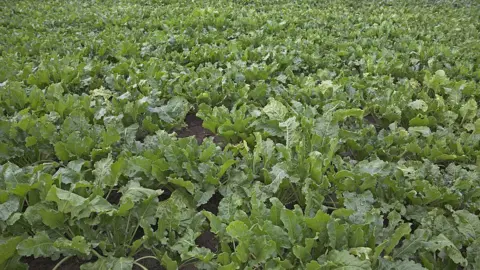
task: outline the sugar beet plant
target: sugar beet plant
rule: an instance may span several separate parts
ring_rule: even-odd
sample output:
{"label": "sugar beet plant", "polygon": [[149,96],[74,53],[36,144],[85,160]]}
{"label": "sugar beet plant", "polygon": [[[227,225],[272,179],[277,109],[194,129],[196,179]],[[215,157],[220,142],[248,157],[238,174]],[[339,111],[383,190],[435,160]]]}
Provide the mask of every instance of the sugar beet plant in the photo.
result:
{"label": "sugar beet plant", "polygon": [[[0,8],[0,269],[35,269],[36,258],[51,259],[56,270],[72,260],[81,261],[81,269],[287,269],[480,269],[480,113],[477,106],[480,96],[480,8],[477,1],[399,1],[309,0],[169,1],[165,0],[4,1]],[[203,121],[203,134],[213,134],[199,142],[193,137],[180,136],[194,115]],[[201,244],[205,234],[214,245]]]}

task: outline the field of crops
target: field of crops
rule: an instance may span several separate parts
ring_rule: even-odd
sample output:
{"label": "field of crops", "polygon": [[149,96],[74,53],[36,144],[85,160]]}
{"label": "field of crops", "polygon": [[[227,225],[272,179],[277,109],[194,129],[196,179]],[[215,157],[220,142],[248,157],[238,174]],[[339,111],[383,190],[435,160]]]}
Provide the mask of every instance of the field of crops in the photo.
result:
{"label": "field of crops", "polygon": [[201,0],[45,0],[3,0],[0,9],[0,269],[74,269],[91,270],[164,269],[330,269],[359,270],[480,269],[480,3],[475,1],[389,0]]}

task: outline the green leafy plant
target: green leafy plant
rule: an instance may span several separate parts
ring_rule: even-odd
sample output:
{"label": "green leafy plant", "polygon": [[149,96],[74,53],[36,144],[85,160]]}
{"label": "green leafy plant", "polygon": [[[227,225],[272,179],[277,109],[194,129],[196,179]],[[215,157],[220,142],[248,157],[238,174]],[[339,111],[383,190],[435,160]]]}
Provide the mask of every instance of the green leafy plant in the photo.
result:
{"label": "green leafy plant", "polygon": [[81,269],[185,269],[191,267],[198,269],[480,269],[480,191],[480,115],[479,108],[480,54],[480,5],[472,0],[450,1],[410,0],[373,2],[352,0],[318,1],[310,0],[172,1],[168,0],[38,1],[3,1],[0,14],[0,269],[37,269],[38,258],[49,259],[53,270],[77,261]]}

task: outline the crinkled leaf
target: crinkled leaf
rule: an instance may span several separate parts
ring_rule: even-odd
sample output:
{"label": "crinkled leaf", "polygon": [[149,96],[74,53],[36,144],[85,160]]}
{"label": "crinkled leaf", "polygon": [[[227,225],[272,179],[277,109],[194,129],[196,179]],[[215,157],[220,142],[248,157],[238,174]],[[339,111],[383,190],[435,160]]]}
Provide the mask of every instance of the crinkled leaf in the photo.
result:
{"label": "crinkled leaf", "polygon": [[24,240],[18,244],[17,249],[18,253],[23,256],[34,256],[35,258],[42,257],[47,257],[58,258],[58,254],[59,250],[54,246],[54,241],[44,232],[39,232],[34,236]]}

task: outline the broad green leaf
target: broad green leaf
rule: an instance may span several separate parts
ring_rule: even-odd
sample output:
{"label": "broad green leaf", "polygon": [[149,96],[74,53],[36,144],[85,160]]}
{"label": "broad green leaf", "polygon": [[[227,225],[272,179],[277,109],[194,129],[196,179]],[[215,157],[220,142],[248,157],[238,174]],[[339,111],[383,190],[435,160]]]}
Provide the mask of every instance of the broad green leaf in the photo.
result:
{"label": "broad green leaf", "polygon": [[178,265],[176,261],[171,259],[168,255],[169,254],[165,253],[162,258],[161,261],[162,265],[168,270],[176,270],[178,269]]}
{"label": "broad green leaf", "polygon": [[423,247],[425,242],[427,241],[429,237],[429,232],[426,230],[422,229],[419,229],[415,230],[414,235],[409,238],[410,239],[405,239],[400,247],[394,249],[393,256],[396,258],[409,258],[414,255],[417,251],[418,250]]}
{"label": "broad green leaf", "polygon": [[244,263],[248,261],[250,252],[249,249],[249,245],[250,243],[248,241],[246,242],[241,241],[238,245],[239,246],[236,246],[234,255],[238,258],[239,261]]}
{"label": "broad green leaf", "polygon": [[54,246],[60,250],[64,253],[68,251],[75,255],[89,255],[90,253],[90,247],[89,245],[83,236],[76,236],[71,239],[73,240],[68,240],[64,238],[57,239],[54,243]]}
{"label": "broad green leaf", "polygon": [[120,190],[121,194],[122,192],[122,196],[120,199],[120,204],[126,203],[128,201],[134,202],[135,203],[146,199],[152,197],[156,197],[162,194],[163,192],[162,190],[158,189],[159,190],[154,190],[142,187],[138,182],[134,181],[130,181],[127,185],[123,186]]}
{"label": "broad green leaf", "polygon": [[46,201],[52,201],[56,203],[59,211],[65,213],[69,213],[76,210],[76,208],[80,207],[85,206],[86,199],[81,196],[71,192],[60,189],[55,186],[52,186],[49,191],[46,197]]}
{"label": "broad green leaf", "polygon": [[385,248],[385,252],[387,255],[390,254],[400,241],[402,237],[409,235],[411,231],[411,224],[409,223],[404,223],[397,227],[395,231],[389,238],[389,242],[387,246]]}
{"label": "broad green leaf", "polygon": [[361,194],[346,192],[343,193],[344,201],[344,205],[346,209],[354,210],[354,214],[348,217],[352,222],[356,224],[361,224],[365,222],[365,217],[368,212],[373,208],[373,204],[375,201],[373,195],[369,190]]}
{"label": "broad green leaf", "polygon": [[54,246],[54,241],[50,239],[50,237],[44,232],[39,232],[34,236],[24,240],[18,244],[17,249],[18,253],[23,256],[34,256],[35,258],[42,257],[52,257],[58,258],[58,254],[59,250]]}
{"label": "broad green leaf", "polygon": [[428,268],[424,268],[421,264],[408,260],[394,261],[389,261],[381,258],[380,263],[378,269],[383,270],[425,270]]}
{"label": "broad green leaf", "polygon": [[263,109],[263,111],[271,120],[282,121],[287,117],[288,113],[288,108],[280,102],[272,98],[269,102]]}
{"label": "broad green leaf", "polygon": [[480,220],[478,216],[471,213],[465,210],[460,210],[455,212],[453,216],[454,216],[455,222],[457,223],[458,229],[467,239],[471,239],[473,240],[478,239],[479,236],[480,238]]}
{"label": "broad green leaf", "polygon": [[346,251],[345,250],[341,251],[334,250],[330,252],[329,252],[327,256],[328,261],[327,265],[331,266],[333,270],[334,269],[371,269],[370,261],[365,260],[363,261],[356,257],[350,254]]}
{"label": "broad green leaf", "polygon": [[250,235],[250,232],[246,224],[241,221],[232,221],[226,228],[226,232],[232,237],[239,240],[246,239],[248,239]]}
{"label": "broad green leaf", "polygon": [[301,222],[295,212],[291,210],[285,208],[281,210],[280,218],[282,222],[288,233],[291,242],[294,243],[298,242],[302,237],[303,234],[302,229]]}
{"label": "broad green leaf", "polygon": [[253,261],[257,264],[264,264],[265,262],[271,258],[276,256],[276,245],[275,241],[267,239],[269,238],[265,236],[261,236],[253,238],[253,243],[251,244],[249,249],[251,254],[255,257]]}
{"label": "broad green leaf", "polygon": [[327,214],[319,210],[313,218],[305,218],[305,222],[308,227],[316,232],[321,232],[325,230],[330,219],[330,215]]}
{"label": "broad green leaf", "polygon": [[467,102],[460,107],[459,112],[463,119],[466,120],[470,120],[474,118],[476,116],[477,112],[477,101],[473,99],[469,99]]}
{"label": "broad green leaf", "polygon": [[305,246],[297,245],[293,246],[292,252],[300,261],[305,262],[311,260],[311,251],[313,247],[316,240],[317,239],[311,238],[306,238],[305,241]]}
{"label": "broad green leaf", "polygon": [[0,205],[0,220],[2,221],[6,221],[11,215],[17,211],[20,205],[20,200],[15,196],[9,196],[8,200],[1,204]]}
{"label": "broad green leaf", "polygon": [[291,244],[287,233],[283,228],[279,226],[273,225],[271,221],[265,221],[263,225],[262,229],[271,239],[275,241],[277,246],[280,248],[287,248],[287,249],[291,247]]}
{"label": "broad green leaf", "polygon": [[306,270],[318,270],[322,269],[322,266],[316,261],[310,261],[310,262],[306,264]]}
{"label": "broad green leaf", "polygon": [[436,236],[429,240],[426,244],[427,249],[431,251],[444,250],[447,255],[456,263],[462,266],[466,266],[468,264],[467,260],[463,257],[461,252],[460,251],[445,235],[441,234],[437,236]]}
{"label": "broad green leaf", "polygon": [[[227,265],[222,265],[218,266],[218,269],[221,270],[234,270],[238,268],[238,265],[236,263],[232,262]],[[171,269],[166,269],[169,270]]]}
{"label": "broad green leaf", "polygon": [[413,101],[408,104],[409,107],[416,110],[420,110],[424,112],[426,112],[428,110],[428,106],[426,102],[424,100],[418,99],[414,101]]}
{"label": "broad green leaf", "polygon": [[194,194],[195,188],[192,182],[190,181],[186,181],[180,178],[169,178],[168,180],[169,182],[178,186],[183,187],[191,194]]}
{"label": "broad green leaf", "polygon": [[114,270],[112,269],[119,270],[131,270],[133,267],[133,258],[128,258],[122,257],[118,258],[112,257],[103,257],[92,263],[88,263],[81,265],[80,269],[83,270]]}
{"label": "broad green leaf", "polygon": [[340,250],[347,247],[348,243],[347,234],[348,225],[346,224],[340,224],[340,222],[336,220],[332,219],[328,222],[327,227],[329,245],[331,248]]}
{"label": "broad green leaf", "polygon": [[359,119],[363,117],[363,115],[364,111],[360,109],[354,108],[350,109],[344,109],[336,110],[333,114],[333,120],[336,122],[344,121],[347,117],[354,117]]}
{"label": "broad green leaf", "polygon": [[219,178],[221,178],[225,173],[232,165],[236,163],[235,160],[231,159],[229,159],[221,166],[219,172],[218,172],[216,177]]}
{"label": "broad green leaf", "polygon": [[364,230],[360,227],[358,227],[350,233],[349,243],[349,247],[363,247],[365,244],[365,234]]}
{"label": "broad green leaf", "polygon": [[96,162],[94,166],[93,174],[95,175],[95,183],[103,187],[109,187],[117,185],[118,178],[125,164],[123,159],[120,159],[117,161],[115,163],[111,156],[108,157]]}
{"label": "broad green leaf", "polygon": [[1,249],[0,256],[0,266],[13,256],[14,256],[17,250],[17,246],[23,239],[23,237],[19,236],[15,236],[17,237],[4,238],[0,238],[0,251]]}
{"label": "broad green leaf", "polygon": [[22,257],[19,255],[15,255],[4,263],[5,264],[0,264],[0,267],[3,267],[3,269],[8,269],[23,270],[27,270],[29,269],[29,265],[25,263],[22,262]]}
{"label": "broad green leaf", "polygon": [[293,145],[297,143],[300,138],[300,134],[298,134],[297,129],[298,128],[300,124],[296,121],[296,117],[291,117],[289,118],[283,122],[279,123],[279,127],[283,130],[285,134],[284,137],[286,141],[286,147],[289,148]]}
{"label": "broad green leaf", "polygon": [[157,113],[159,118],[167,123],[172,124],[179,121],[183,120],[187,114],[190,109],[190,105],[186,99],[182,97],[173,97],[166,103],[168,104],[158,107],[152,108],[149,110],[153,113]]}
{"label": "broad green leaf", "polygon": [[43,223],[53,229],[64,226],[65,218],[64,214],[60,212],[50,209],[40,209],[39,213],[42,219]]}

